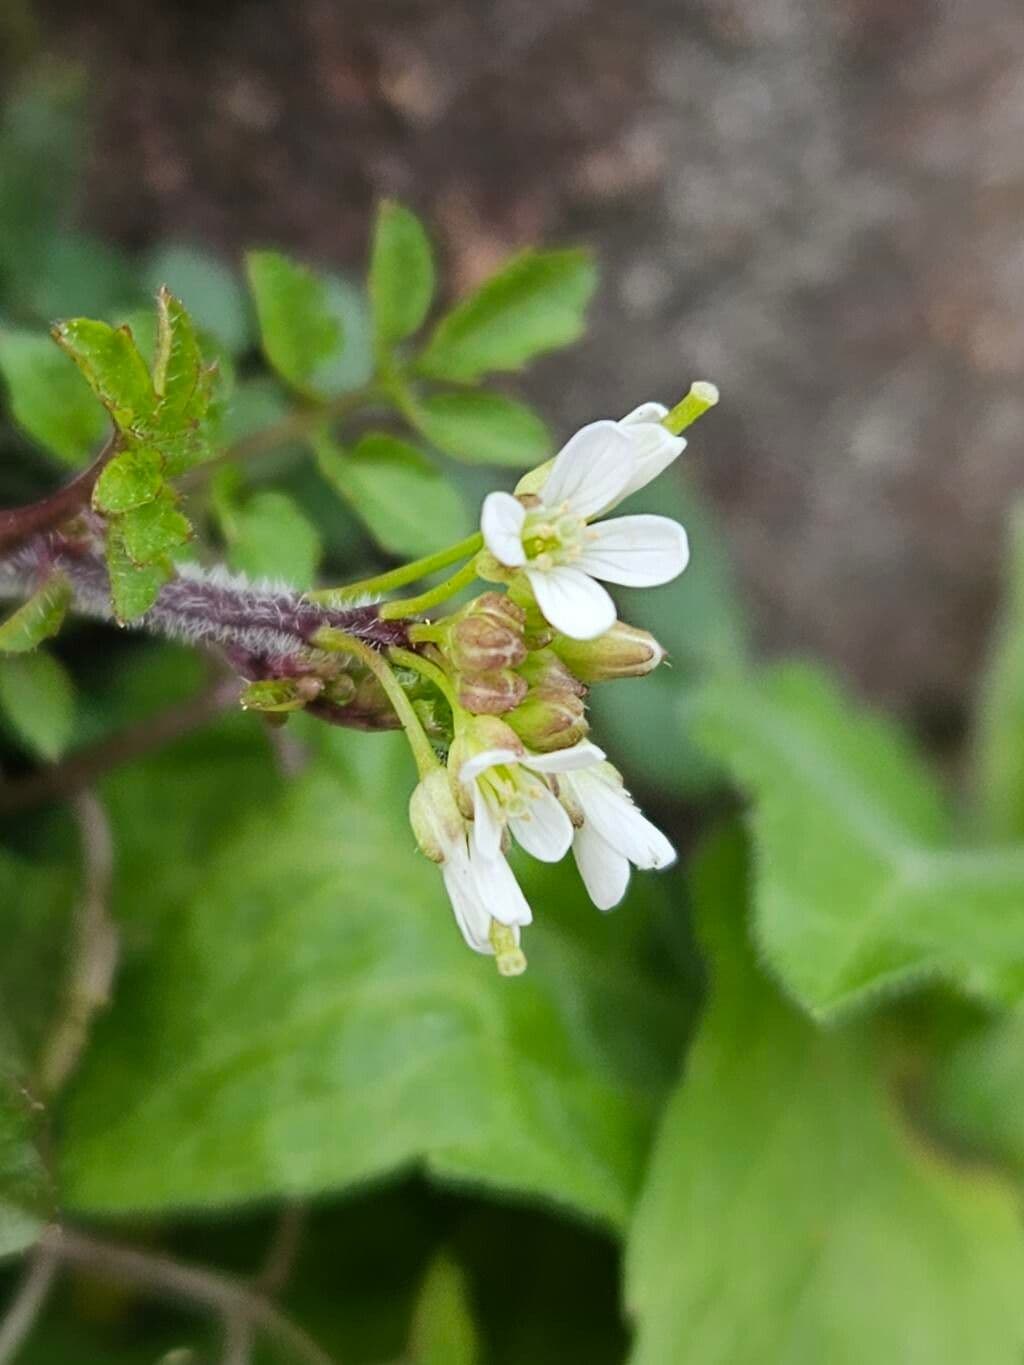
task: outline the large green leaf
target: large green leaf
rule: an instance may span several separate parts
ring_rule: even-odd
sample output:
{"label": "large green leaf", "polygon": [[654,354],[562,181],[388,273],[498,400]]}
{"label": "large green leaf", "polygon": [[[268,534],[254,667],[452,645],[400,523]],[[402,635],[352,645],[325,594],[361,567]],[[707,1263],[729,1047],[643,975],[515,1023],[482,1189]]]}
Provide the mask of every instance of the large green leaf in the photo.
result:
{"label": "large green leaf", "polygon": [[108,428],[108,418],[84,378],[45,334],[4,329],[0,334],[0,368],[9,392],[12,416],[24,430],[50,452],[71,465],[82,464],[94,453]]}
{"label": "large green leaf", "polygon": [[343,350],[344,338],[339,317],[331,307],[326,282],[309,270],[277,252],[260,251],[248,253],[247,270],[259,320],[264,351],[271,366],[293,387],[307,394],[317,391],[317,373]]}
{"label": "large green leaf", "polygon": [[639,1331],[632,1365],[904,1365],[912,1360],[933,1365],[1016,1365],[1024,1351],[1024,1242],[1015,1192],[993,1174],[954,1164],[910,1130],[880,1063],[879,1038],[869,1031],[820,1032],[782,1000],[756,967],[742,926],[743,876],[738,840],[726,839],[705,855],[697,877],[699,915],[713,964],[712,1001],[682,1081],[666,1112],[629,1245],[626,1297]]}
{"label": "large green leaf", "polygon": [[1024,841],[1024,504],[1020,504],[1012,518],[1005,604],[981,692],[975,726],[975,783],[978,802],[978,824],[985,833],[1000,840]]}
{"label": "large green leaf", "polygon": [[378,340],[386,346],[401,341],[419,328],[425,319],[433,297],[435,277],[433,258],[430,241],[419,219],[405,207],[392,201],[383,201],[379,210],[374,233],[369,275],[369,289]]}
{"label": "large green leaf", "polygon": [[348,452],[325,435],[316,442],[318,464],[324,476],[358,514],[382,548],[397,556],[421,557],[465,536],[468,523],[467,510],[458,490],[418,448],[387,434],[371,432],[361,438],[355,448]]}
{"label": "large green leaf", "polygon": [[596,271],[588,252],[577,249],[524,252],[439,322],[417,364],[421,372],[435,378],[469,383],[490,372],[517,370],[537,355],[576,340],[583,330],[585,311],[596,285]]}
{"label": "large green leaf", "polygon": [[[68,1111],[63,1174],[70,1203],[94,1213],[199,1208],[350,1186],[418,1162],[442,1176],[553,1200],[594,1218],[619,1225],[628,1211],[643,1160],[651,1109],[675,1035],[674,1021],[622,938],[631,921],[590,919],[594,942],[612,946],[606,955],[557,928],[572,901],[561,882],[537,916],[552,923],[530,932],[531,972],[511,983],[466,949],[454,927],[436,869],[415,852],[404,814],[411,774],[406,754],[393,737],[338,735],[321,727],[307,731],[326,751],[289,791],[257,786],[255,808],[203,858],[177,849],[182,838],[195,842],[186,781],[175,786],[176,825],[144,868],[145,886],[160,883],[164,864],[194,863],[172,911],[160,916],[152,948],[126,970],[113,1011],[101,1022]],[[342,769],[355,757],[359,773]]]}
{"label": "large green leaf", "polygon": [[532,467],[545,461],[552,454],[552,441],[545,422],[528,407],[495,392],[435,393],[411,405],[408,410],[409,420],[439,449],[459,460],[479,464],[494,464],[521,468]]}
{"label": "large green leaf", "polygon": [[980,999],[1011,1003],[1024,995],[1024,848],[953,849],[937,786],[896,728],[855,708],[822,673],[807,667],[785,665],[748,678],[723,679],[710,685],[700,703],[699,735],[711,752],[725,762],[753,801],[752,826],[758,854],[754,928],[764,955],[792,995],[811,1011],[822,1016],[878,994],[937,976]]}

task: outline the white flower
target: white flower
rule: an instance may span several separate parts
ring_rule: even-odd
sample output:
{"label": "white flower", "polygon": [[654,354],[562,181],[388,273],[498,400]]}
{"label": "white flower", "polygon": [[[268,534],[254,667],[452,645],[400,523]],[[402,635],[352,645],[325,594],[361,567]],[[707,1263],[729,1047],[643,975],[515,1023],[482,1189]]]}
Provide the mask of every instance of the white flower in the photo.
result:
{"label": "white flower", "polygon": [[467,944],[477,953],[494,954],[493,922],[508,926],[518,947],[521,927],[532,922],[531,910],[512,872],[500,851],[493,857],[484,857],[470,839],[468,823],[460,812],[452,794],[446,773],[440,769],[421,780],[410,799],[410,821],[421,850],[441,867],[443,881],[458,925]]}
{"label": "white flower", "polygon": [[632,446],[631,462],[632,474],[613,505],[616,505],[654,480],[686,449],[687,441],[681,436],[673,436],[661,423],[668,413],[666,406],[656,402],[648,402],[640,405],[617,423],[629,438]]}
{"label": "white flower", "polygon": [[676,859],[676,852],[666,836],[641,813],[624,787],[621,775],[611,764],[601,763],[561,778],[562,797],[579,824],[573,840],[573,855],[591,900],[601,910],[611,909],[621,901],[628,887],[631,863],[641,869],[666,868]]}
{"label": "white flower", "polygon": [[[665,430],[646,418],[657,406],[646,405],[621,423],[596,421],[575,434],[556,457],[537,504],[528,508],[515,496],[500,491],[489,494],[483,503],[481,527],[487,549],[505,567],[524,570],[545,619],[560,632],[574,639],[593,639],[608,630],[617,618],[614,603],[597,579],[632,587],[654,586],[672,580],[687,566],[689,551],[685,530],[671,519],[652,515],[625,516],[596,526],[587,524],[658,473],[674,456],[656,432]],[[680,442],[663,432],[669,442]]]}
{"label": "white flower", "polygon": [[543,862],[557,862],[566,854],[574,838],[571,820],[546,780],[546,774],[564,773],[601,762],[605,753],[587,740],[569,748],[545,754],[530,754],[509,730],[509,742],[499,747],[481,748],[457,765],[457,781],[471,802],[473,814],[471,841],[475,853],[485,861],[500,856],[506,826],[524,850]]}

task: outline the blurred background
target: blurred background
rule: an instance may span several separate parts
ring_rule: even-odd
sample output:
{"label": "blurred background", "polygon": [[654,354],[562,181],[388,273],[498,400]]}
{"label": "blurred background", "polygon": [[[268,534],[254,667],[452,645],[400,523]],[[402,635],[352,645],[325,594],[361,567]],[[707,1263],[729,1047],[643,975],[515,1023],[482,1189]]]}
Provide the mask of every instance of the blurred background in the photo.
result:
{"label": "blurred background", "polygon": [[223,4],[5,0],[1,45],[8,82],[40,47],[80,65],[92,135],[80,188],[64,213],[104,239],[136,251],[164,241],[198,242],[234,260],[242,246],[268,241],[318,262],[353,269],[362,261],[374,199],[388,193],[411,201],[442,237],[451,288],[465,290],[521,243],[586,240],[596,248],[605,274],[587,343],[537,371],[532,393],[562,433],[598,413],[622,413],[648,394],[670,401],[693,376],[712,376],[728,398],[692,453],[698,479],[721,516],[761,636],[771,648],[810,648],[838,661],[872,696],[943,727],[958,715],[992,615],[1006,499],[1023,479],[1024,255],[1019,225],[1024,197],[1024,26],[1015,0],[638,0],[628,6],[591,0],[416,0],[368,5],[327,0],[224,0]]}
{"label": "blurred background", "polygon": [[[694,432],[685,472],[656,497],[689,521],[698,554],[681,590],[622,610],[667,640],[680,667],[674,677],[652,679],[640,720],[635,699],[595,703],[611,749],[631,754],[630,780],[685,843],[707,775],[697,752],[663,746],[664,724],[690,666],[731,657],[749,636],[760,653],[811,652],[836,665],[858,692],[904,716],[938,756],[956,756],[998,599],[1007,507],[1024,482],[1024,25],[1018,0],[412,0],[368,4],[345,0],[107,0],[0,0],[0,72],[6,124],[0,144],[0,317],[23,328],[76,312],[113,317],[178,267],[210,302],[250,245],[271,245],[355,279],[362,268],[375,201],[388,194],[412,204],[441,242],[444,287],[454,296],[479,283],[520,245],[585,242],[595,249],[603,276],[583,343],[532,368],[522,387],[561,437],[597,416],[619,416],[649,397],[672,403],[695,377],[716,381],[724,401]],[[410,1181],[307,1213],[291,1269],[296,1311],[345,1361],[382,1360],[399,1349],[428,1257],[444,1246],[469,1266],[489,1362],[621,1361],[627,1338],[617,1304],[618,1248],[600,1229]],[[172,1308],[125,1305],[86,1277],[67,1286],[24,1361],[212,1361],[201,1355],[159,1356],[192,1336]],[[170,1229],[175,1251],[248,1273],[254,1250],[282,1236],[279,1215],[258,1213]],[[54,467],[5,427],[0,503],[52,486]],[[61,645],[86,691],[101,696],[111,634],[95,628]],[[218,322],[253,341],[227,287]],[[366,551],[345,551],[346,523],[327,556],[340,569]],[[485,1270],[496,1245],[516,1248],[496,1274]],[[701,974],[681,950],[682,974]]]}

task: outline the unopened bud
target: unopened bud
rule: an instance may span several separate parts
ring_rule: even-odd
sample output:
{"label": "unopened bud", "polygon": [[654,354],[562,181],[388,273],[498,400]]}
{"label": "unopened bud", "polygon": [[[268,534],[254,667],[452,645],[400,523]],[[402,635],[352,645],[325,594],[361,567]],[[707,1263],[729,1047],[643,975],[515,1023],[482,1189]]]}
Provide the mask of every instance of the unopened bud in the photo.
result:
{"label": "unopened bud", "polygon": [[589,731],[582,700],[572,692],[531,691],[522,704],[504,718],[524,743],[535,751],[544,752],[571,747],[584,738]]}
{"label": "unopened bud", "polygon": [[525,679],[507,668],[492,671],[456,676],[456,687],[459,704],[473,715],[503,715],[519,705],[527,694],[528,685]]}
{"label": "unopened bud", "polygon": [[343,673],[326,681],[323,687],[323,697],[334,705],[339,706],[349,705],[356,693],[356,684],[351,676]]}
{"label": "unopened bud", "polygon": [[566,692],[578,696],[585,696],[586,688],[551,647],[532,651],[518,671],[525,678],[531,688],[546,691]]}
{"label": "unopened bud", "polygon": [[438,768],[422,779],[413,792],[409,804],[410,823],[419,848],[432,861],[442,863],[449,857],[452,849],[465,834],[465,823],[453,796],[445,770]]}
{"label": "unopened bud", "polygon": [[658,667],[665,657],[665,651],[652,634],[640,628],[618,621],[607,632],[593,640],[581,641],[558,635],[551,646],[576,677],[587,684],[621,678],[643,676]]}
{"label": "unopened bud", "polygon": [[496,593],[485,593],[459,615],[452,626],[449,637],[449,654],[455,669],[464,674],[482,673],[517,667],[525,658],[527,652],[523,637],[525,612],[505,595]]}
{"label": "unopened bud", "polygon": [[315,700],[323,688],[322,680],[309,676],[299,677],[288,677],[260,680],[249,684],[240,696],[240,703],[243,709],[271,713],[286,713],[302,709],[309,702]]}

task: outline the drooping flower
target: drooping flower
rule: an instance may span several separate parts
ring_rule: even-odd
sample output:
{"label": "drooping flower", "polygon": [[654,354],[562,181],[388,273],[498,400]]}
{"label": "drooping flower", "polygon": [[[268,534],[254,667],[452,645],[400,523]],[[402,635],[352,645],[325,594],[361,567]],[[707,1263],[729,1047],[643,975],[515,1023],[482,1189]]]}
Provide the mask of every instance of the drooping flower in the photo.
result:
{"label": "drooping flower", "polygon": [[603,761],[604,752],[588,741],[545,754],[530,753],[510,727],[493,717],[478,717],[453,746],[450,763],[463,808],[472,815],[471,844],[484,861],[500,855],[506,828],[526,852],[544,862],[558,862],[568,850],[573,840],[573,824],[546,778],[548,774],[561,774]]}
{"label": "drooping flower", "polygon": [[[515,496],[502,492],[490,493],[483,503],[481,527],[487,549],[504,567],[523,570],[545,619],[571,639],[593,639],[612,627],[616,618],[615,604],[597,579],[627,586],[653,586],[670,581],[685,569],[690,554],[685,530],[669,518],[652,515],[623,516],[594,526],[589,524],[655,475],[664,465],[665,451],[660,437],[654,438],[655,422],[625,420],[625,425],[605,420],[592,423],[575,434],[556,457],[539,495]],[[680,442],[665,432],[668,441]]]}
{"label": "drooping flower", "polygon": [[[469,825],[455,802],[446,773],[440,769],[422,779],[410,798],[410,822],[421,851],[440,866],[444,883],[460,931],[469,947],[481,954],[497,955],[499,970],[506,975],[519,974],[525,967],[525,959],[518,950],[521,928],[532,922],[531,910],[509,865],[499,850],[495,856],[485,858],[469,837]],[[504,926],[510,933],[497,931],[496,926]]]}
{"label": "drooping flower", "polygon": [[576,825],[572,848],[575,860],[591,900],[601,910],[611,909],[621,901],[628,887],[631,864],[642,869],[665,868],[678,856],[667,837],[641,813],[626,790],[621,775],[610,763],[603,762],[564,775],[560,780],[560,794]]}

